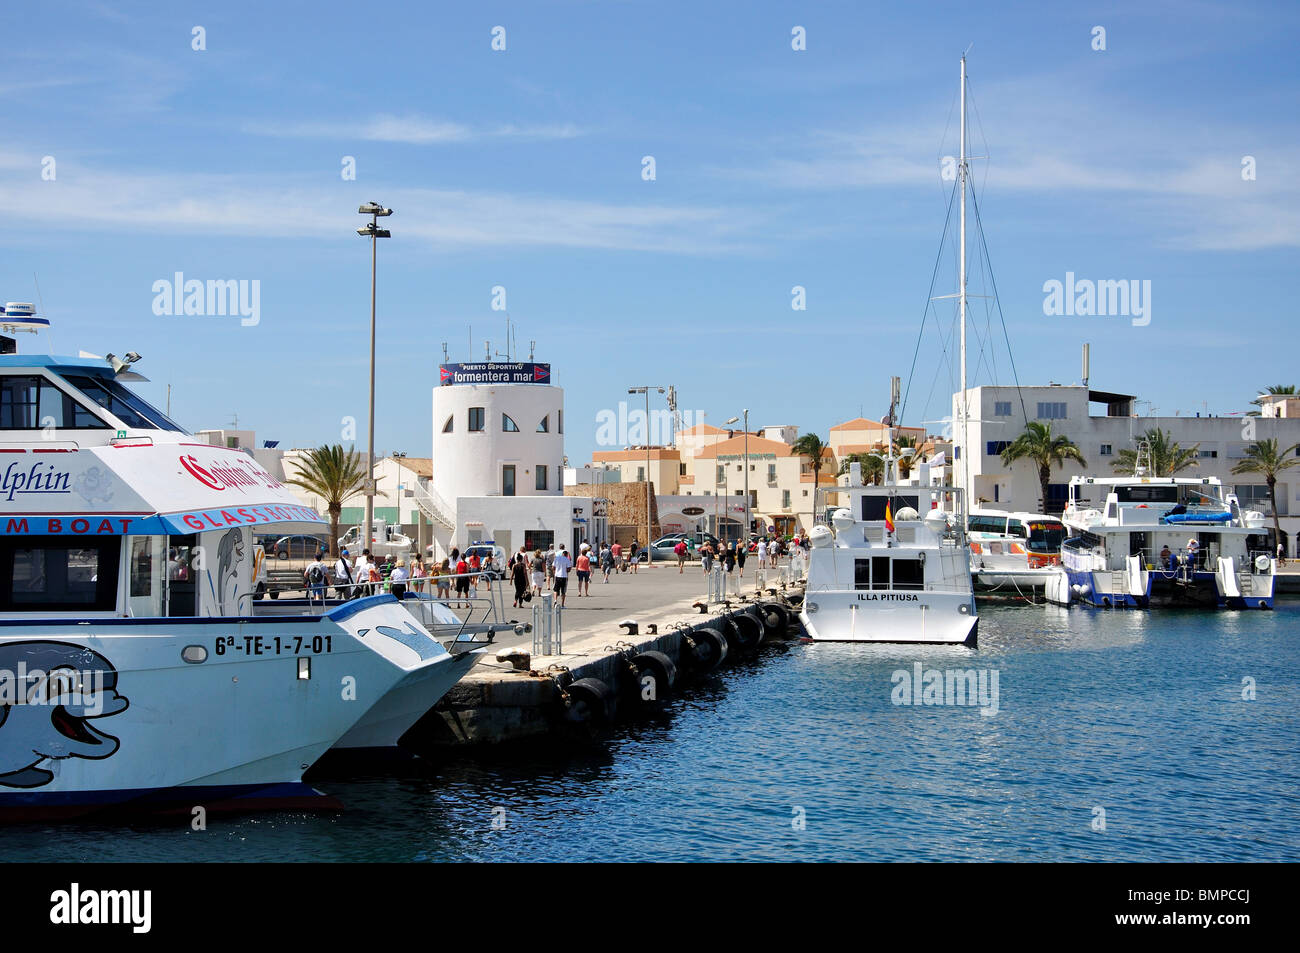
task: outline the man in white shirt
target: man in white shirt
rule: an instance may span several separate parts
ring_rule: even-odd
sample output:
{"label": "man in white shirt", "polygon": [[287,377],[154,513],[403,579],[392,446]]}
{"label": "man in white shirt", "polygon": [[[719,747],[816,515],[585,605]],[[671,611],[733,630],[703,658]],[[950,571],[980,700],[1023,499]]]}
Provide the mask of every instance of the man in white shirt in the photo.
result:
{"label": "man in white shirt", "polygon": [[355,579],[350,565],[348,549],[344,548],[340,553],[340,557],[334,568],[334,573],[336,596],[343,599],[349,599],[357,594],[353,585]]}
{"label": "man in white shirt", "polygon": [[554,560],[554,573],[555,577],[554,588],[560,599],[560,605],[564,608],[567,592],[567,584],[569,571],[573,566],[573,562],[562,544]]}

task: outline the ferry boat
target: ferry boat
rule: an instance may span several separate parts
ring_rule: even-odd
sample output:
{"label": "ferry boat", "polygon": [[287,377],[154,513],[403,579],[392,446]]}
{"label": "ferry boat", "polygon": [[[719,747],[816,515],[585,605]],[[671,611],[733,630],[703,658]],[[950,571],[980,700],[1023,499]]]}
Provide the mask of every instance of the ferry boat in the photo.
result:
{"label": "ferry boat", "polygon": [[1075,602],[1101,607],[1187,606],[1268,609],[1273,608],[1275,557],[1264,551],[1266,530],[1262,513],[1243,510],[1235,494],[1226,491],[1217,478],[1139,476],[1109,478],[1073,477],[1068,488],[1068,502],[1062,518],[1069,535],[1062,547],[1061,561],[1045,589],[1048,600],[1065,606]]}
{"label": "ferry boat", "polygon": [[976,591],[982,595],[1017,596],[1044,588],[1060,560],[1060,550],[1066,534],[1065,528],[1059,519],[1041,514],[975,509],[968,514],[967,531]]}
{"label": "ferry boat", "polygon": [[817,489],[817,495],[836,493],[849,504],[830,511],[830,526],[818,524],[811,529],[805,597],[800,617],[809,639],[819,641],[976,645],[978,625],[960,489],[929,485],[929,465],[919,464],[917,485],[894,483],[895,466],[892,454],[886,459],[886,482],[881,486],[863,486],[859,463],[851,464],[848,485]]}
{"label": "ferry boat", "polygon": [[327,524],[243,451],[205,445],[125,386],[138,355],[116,358],[0,355],[0,751],[0,817],[79,814],[107,807],[204,807],[327,806],[331,803],[301,780],[303,772],[346,735],[365,745],[389,745],[462,676],[473,659],[456,658],[391,594],[327,605],[256,599],[252,576],[255,532],[320,533]]}

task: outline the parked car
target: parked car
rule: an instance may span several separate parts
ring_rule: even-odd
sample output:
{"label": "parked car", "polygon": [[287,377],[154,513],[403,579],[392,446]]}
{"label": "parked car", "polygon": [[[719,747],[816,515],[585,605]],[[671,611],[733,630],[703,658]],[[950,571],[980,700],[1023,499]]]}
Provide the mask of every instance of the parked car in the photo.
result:
{"label": "parked car", "polygon": [[323,548],[328,549],[325,539],[307,535],[294,535],[282,537],[275,541],[273,553],[279,559],[302,558],[313,558],[319,550]]}
{"label": "parked car", "polygon": [[468,561],[471,555],[478,555],[481,561],[485,561],[491,556],[494,566],[491,575],[497,579],[505,578],[505,568],[507,556],[503,547],[490,543],[479,543],[471,545],[464,550],[464,558]]}
{"label": "parked car", "polygon": [[697,543],[685,533],[676,533],[664,536],[654,541],[651,545],[654,557],[662,559],[675,557],[675,548],[678,542],[685,541],[689,554],[693,554],[697,548]]}

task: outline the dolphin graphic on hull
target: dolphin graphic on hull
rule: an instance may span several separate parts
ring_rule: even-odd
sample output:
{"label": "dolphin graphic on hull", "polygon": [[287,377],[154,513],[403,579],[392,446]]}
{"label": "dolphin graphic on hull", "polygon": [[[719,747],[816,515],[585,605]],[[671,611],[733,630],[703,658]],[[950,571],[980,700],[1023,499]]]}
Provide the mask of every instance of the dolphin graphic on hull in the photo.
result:
{"label": "dolphin graphic on hull", "polygon": [[0,643],[0,761],[0,787],[35,788],[50,783],[55,773],[40,766],[42,762],[76,758],[100,760],[109,757],[119,749],[119,739],[91,725],[91,721],[120,713],[128,707],[130,701],[116,692],[117,671],[106,657],[84,646],[54,641],[29,641]]}

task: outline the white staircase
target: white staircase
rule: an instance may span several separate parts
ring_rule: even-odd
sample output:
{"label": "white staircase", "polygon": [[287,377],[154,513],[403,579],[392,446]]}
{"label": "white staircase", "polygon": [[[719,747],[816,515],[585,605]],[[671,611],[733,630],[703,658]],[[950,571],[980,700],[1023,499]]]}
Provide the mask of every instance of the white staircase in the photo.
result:
{"label": "white staircase", "polygon": [[1233,559],[1229,557],[1218,557],[1215,576],[1219,594],[1222,598],[1236,598],[1242,595],[1238,582],[1238,579]]}
{"label": "white staircase", "polygon": [[456,527],[454,510],[432,487],[416,483],[411,487],[412,497],[420,511],[433,522],[454,531]]}

